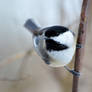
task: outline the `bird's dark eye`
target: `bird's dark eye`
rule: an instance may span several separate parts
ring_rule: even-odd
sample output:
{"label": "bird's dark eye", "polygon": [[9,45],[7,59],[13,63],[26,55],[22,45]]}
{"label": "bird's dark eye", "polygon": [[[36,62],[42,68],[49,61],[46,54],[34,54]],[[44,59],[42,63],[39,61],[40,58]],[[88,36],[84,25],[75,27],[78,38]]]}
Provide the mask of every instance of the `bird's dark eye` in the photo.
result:
{"label": "bird's dark eye", "polygon": [[63,50],[68,49],[68,46],[64,45],[65,44],[60,44],[60,43],[55,41],[51,39],[46,39],[46,49],[49,51],[59,51]]}
{"label": "bird's dark eye", "polygon": [[70,29],[67,28],[62,26],[53,26],[48,28],[47,27],[45,34],[45,36],[50,37],[58,36],[58,35],[62,34]]}

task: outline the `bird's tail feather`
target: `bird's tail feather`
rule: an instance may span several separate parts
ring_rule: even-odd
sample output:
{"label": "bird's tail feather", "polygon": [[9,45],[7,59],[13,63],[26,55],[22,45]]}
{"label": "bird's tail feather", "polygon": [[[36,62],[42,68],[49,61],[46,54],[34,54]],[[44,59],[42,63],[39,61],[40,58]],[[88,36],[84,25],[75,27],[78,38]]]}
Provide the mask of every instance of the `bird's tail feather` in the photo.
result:
{"label": "bird's tail feather", "polygon": [[25,27],[26,28],[35,35],[37,35],[39,33],[39,29],[40,29],[35,23],[32,19],[28,19],[24,25]]}

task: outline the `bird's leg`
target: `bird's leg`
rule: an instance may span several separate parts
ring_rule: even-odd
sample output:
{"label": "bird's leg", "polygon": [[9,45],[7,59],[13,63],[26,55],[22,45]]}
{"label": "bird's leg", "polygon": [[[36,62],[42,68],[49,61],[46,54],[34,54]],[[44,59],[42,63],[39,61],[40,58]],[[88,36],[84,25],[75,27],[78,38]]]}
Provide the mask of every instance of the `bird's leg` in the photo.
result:
{"label": "bird's leg", "polygon": [[68,66],[64,66],[65,69],[74,75],[79,77],[80,76],[80,72],[75,71],[70,69]]}
{"label": "bird's leg", "polygon": [[80,44],[78,44],[77,43],[76,48],[82,48],[82,45]]}
{"label": "bird's leg", "polygon": [[[64,68],[74,75],[76,76],[80,76],[80,72],[78,72],[69,68],[68,66],[64,66]],[[82,48],[82,45],[81,44],[77,44],[76,47],[77,48]]]}

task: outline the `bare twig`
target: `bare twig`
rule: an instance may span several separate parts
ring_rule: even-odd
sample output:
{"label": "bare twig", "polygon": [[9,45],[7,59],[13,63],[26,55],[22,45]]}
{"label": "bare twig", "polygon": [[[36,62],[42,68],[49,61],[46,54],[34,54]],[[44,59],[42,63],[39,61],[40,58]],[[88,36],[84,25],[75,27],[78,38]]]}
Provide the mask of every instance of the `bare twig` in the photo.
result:
{"label": "bare twig", "polygon": [[[77,44],[81,44],[82,46],[82,48],[77,48],[76,50],[75,61],[74,70],[78,72],[80,72],[81,64],[84,52],[84,47],[86,35],[87,19],[87,16],[88,12],[87,14],[89,2],[91,0],[83,0],[82,8],[81,13],[80,23],[79,27],[78,34]],[[73,76],[73,83],[72,92],[78,92],[78,87],[79,77],[75,76]]]}

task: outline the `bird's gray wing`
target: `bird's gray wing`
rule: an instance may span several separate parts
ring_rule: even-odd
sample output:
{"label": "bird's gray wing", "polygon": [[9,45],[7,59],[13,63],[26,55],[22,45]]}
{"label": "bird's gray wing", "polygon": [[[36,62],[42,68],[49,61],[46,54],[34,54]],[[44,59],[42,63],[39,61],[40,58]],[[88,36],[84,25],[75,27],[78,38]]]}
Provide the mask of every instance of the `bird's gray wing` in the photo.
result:
{"label": "bird's gray wing", "polygon": [[41,55],[41,57],[45,62],[46,64],[50,64],[50,58],[48,54],[44,45],[45,44],[43,38],[38,36],[39,37],[35,37],[34,39],[35,41],[34,42],[35,44],[34,45],[35,49],[39,55],[40,57]]}

